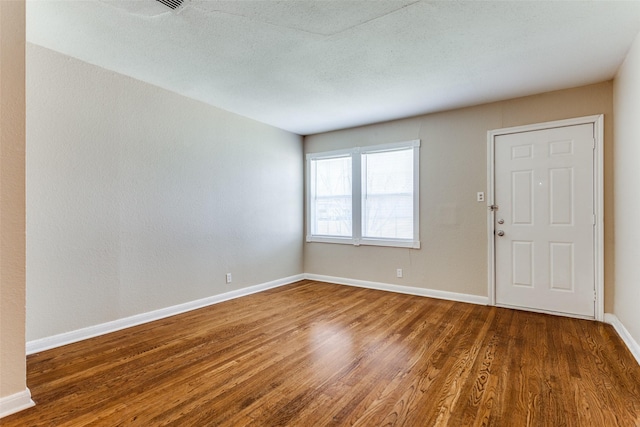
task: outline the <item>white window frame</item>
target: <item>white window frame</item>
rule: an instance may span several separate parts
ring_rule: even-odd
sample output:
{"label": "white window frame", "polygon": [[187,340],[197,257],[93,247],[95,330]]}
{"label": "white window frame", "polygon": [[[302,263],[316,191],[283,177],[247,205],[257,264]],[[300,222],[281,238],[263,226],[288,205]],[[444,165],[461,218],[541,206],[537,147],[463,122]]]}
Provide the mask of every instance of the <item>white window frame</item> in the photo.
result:
{"label": "white window frame", "polygon": [[[398,247],[420,249],[419,230],[419,177],[420,139],[386,144],[307,154],[306,159],[305,177],[306,183],[306,242],[313,242],[341,244],[350,244],[356,246],[364,245]],[[362,210],[363,200],[362,185],[363,181],[362,154],[376,153],[408,149],[413,148],[413,237],[409,239],[395,239],[367,238],[362,236]],[[312,229],[313,213],[311,207],[311,161],[332,158],[351,157],[352,161],[352,237],[313,235],[311,231]]]}

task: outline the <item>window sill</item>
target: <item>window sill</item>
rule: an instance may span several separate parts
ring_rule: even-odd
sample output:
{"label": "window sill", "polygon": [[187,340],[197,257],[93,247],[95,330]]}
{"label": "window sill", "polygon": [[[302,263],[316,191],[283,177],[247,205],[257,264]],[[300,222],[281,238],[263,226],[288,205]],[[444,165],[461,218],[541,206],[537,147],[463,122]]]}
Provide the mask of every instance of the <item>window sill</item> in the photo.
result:
{"label": "window sill", "polygon": [[324,236],[307,236],[306,242],[311,243],[319,243],[340,244],[356,246],[370,246],[393,247],[405,248],[420,249],[420,241],[406,240],[380,239],[371,239],[367,238],[363,239],[356,239],[345,237],[345,238],[330,236],[332,237]]}

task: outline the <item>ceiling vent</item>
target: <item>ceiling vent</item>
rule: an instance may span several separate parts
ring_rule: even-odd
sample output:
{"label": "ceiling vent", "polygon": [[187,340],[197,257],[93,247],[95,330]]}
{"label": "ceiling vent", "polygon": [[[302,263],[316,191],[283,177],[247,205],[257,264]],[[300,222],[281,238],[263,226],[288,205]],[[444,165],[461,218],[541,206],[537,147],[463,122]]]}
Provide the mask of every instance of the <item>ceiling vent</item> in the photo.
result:
{"label": "ceiling vent", "polygon": [[178,9],[182,4],[183,4],[184,0],[155,0],[170,8],[174,10]]}

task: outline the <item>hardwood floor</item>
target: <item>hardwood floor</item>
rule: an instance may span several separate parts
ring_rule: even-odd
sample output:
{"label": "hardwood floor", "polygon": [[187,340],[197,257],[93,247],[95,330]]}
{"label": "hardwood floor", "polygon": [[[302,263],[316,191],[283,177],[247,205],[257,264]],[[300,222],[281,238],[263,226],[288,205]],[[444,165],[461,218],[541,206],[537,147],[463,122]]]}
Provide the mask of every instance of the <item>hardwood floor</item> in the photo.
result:
{"label": "hardwood floor", "polygon": [[160,426],[305,426],[346,425],[369,426],[395,425],[412,426],[640,426],[640,367],[610,326],[600,323],[309,281],[304,281],[41,353],[28,357],[28,383],[37,406],[0,420],[1,426]]}

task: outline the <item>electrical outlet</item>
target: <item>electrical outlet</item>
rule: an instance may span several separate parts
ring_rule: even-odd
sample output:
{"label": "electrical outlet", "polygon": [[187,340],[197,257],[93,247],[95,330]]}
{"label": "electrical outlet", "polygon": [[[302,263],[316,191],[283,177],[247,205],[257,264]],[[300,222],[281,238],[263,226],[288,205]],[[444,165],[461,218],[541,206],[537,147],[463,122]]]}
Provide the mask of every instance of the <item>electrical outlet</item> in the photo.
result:
{"label": "electrical outlet", "polygon": [[485,196],[484,192],[477,192],[477,202],[484,202],[485,200]]}
{"label": "electrical outlet", "polygon": [[399,267],[396,271],[396,274],[397,278],[402,278],[403,276],[403,270],[400,268]]}
{"label": "electrical outlet", "polygon": [[231,283],[232,281],[232,275],[231,273],[227,273],[226,276],[226,283]]}

